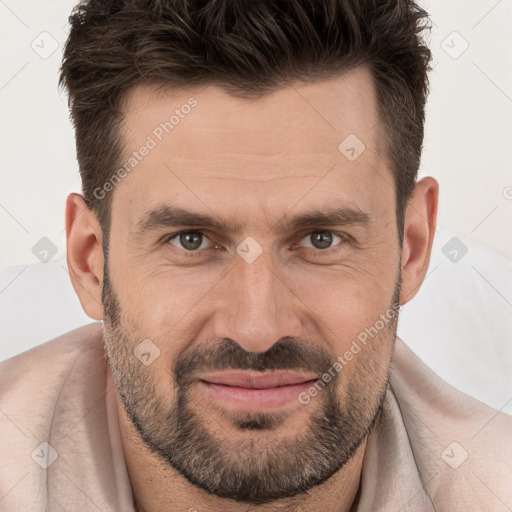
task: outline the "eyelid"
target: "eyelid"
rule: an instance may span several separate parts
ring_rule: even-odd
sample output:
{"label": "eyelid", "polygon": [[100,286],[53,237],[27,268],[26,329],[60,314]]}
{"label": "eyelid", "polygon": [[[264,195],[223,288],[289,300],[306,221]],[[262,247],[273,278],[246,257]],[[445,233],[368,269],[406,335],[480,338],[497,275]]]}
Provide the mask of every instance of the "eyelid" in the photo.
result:
{"label": "eyelid", "polygon": [[[161,239],[161,243],[168,244],[173,239],[177,237],[183,233],[198,233],[202,234],[204,238],[207,238],[210,242],[214,243],[207,235],[204,230],[198,229],[186,229],[166,235]],[[188,251],[184,250],[186,252],[191,254],[196,253],[203,251],[208,250],[208,249],[204,249],[192,251]],[[176,249],[180,249],[177,246]]]}
{"label": "eyelid", "polygon": [[[335,251],[338,246],[342,245],[342,242],[349,242],[351,239],[350,235],[330,229],[324,228],[317,228],[313,229],[310,229],[300,234],[299,242],[309,235],[319,232],[325,232],[330,233],[341,238],[341,242],[333,246],[326,249],[316,249],[313,247],[304,247],[320,254],[326,254],[332,251]],[[160,241],[164,244],[168,244],[173,239],[183,233],[200,233],[211,242],[214,246],[216,245],[206,233],[205,230],[199,229],[187,229],[165,235]],[[201,253],[203,251],[211,250],[214,248],[210,247],[209,248],[192,251],[188,251],[184,249],[182,251],[190,255]],[[304,246],[296,245],[300,248]],[[179,250],[179,247],[174,247]]]}
{"label": "eyelid", "polygon": [[[300,241],[314,233],[329,233],[340,238],[342,240],[331,247],[324,249],[316,249],[313,247],[306,247],[306,248],[314,250],[319,253],[323,253],[325,254],[330,252],[334,250],[344,242],[349,241],[350,237],[346,234],[342,232],[338,232],[330,229],[313,229],[315,230],[310,230],[305,233],[300,237]],[[303,247],[302,245],[298,247]]]}

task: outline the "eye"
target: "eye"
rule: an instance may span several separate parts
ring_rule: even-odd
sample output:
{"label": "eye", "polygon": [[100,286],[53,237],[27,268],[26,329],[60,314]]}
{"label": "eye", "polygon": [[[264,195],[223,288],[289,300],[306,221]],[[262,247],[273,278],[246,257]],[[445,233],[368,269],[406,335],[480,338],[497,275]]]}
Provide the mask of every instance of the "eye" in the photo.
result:
{"label": "eye", "polygon": [[168,237],[166,241],[171,244],[179,248],[190,252],[194,252],[199,250],[208,248],[209,247],[204,245],[204,241],[209,240],[202,231],[196,231],[190,230],[192,231],[183,231],[175,234]]}
{"label": "eye", "polygon": [[344,237],[331,231],[315,231],[307,234],[302,240],[306,240],[310,239],[312,245],[305,247],[310,247],[314,249],[323,250],[325,251],[333,248],[332,244],[338,239],[341,242],[345,240]]}
{"label": "eye", "polygon": [[[163,241],[189,253],[197,253],[202,250],[215,248],[215,244],[207,244],[212,241],[200,230],[188,230],[175,233],[166,237]],[[304,236],[301,240],[310,240],[310,245],[303,245],[299,243],[299,246],[315,249],[319,252],[329,253],[331,250],[335,250],[337,245],[341,245],[341,242],[346,241],[347,237],[342,234],[327,230],[320,230],[311,232]]]}

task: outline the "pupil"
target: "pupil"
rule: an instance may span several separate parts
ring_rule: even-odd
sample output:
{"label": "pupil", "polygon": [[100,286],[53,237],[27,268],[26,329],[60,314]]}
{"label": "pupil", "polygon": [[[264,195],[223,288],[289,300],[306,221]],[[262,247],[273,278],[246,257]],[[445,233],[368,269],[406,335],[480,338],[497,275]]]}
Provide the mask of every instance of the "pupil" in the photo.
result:
{"label": "pupil", "polygon": [[188,232],[180,234],[180,243],[182,243],[183,247],[189,250],[193,250],[198,248],[201,244],[201,234],[196,232]]}
{"label": "pupil", "polygon": [[332,242],[332,236],[330,233],[326,232],[315,232],[315,233],[311,235],[313,239],[313,244],[317,246],[317,248],[328,248]]}

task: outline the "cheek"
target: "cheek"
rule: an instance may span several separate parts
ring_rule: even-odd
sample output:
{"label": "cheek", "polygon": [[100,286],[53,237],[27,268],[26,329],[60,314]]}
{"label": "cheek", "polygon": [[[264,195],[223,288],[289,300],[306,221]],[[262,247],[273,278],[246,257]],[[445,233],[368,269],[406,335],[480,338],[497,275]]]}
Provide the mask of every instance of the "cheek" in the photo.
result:
{"label": "cheek", "polygon": [[150,339],[161,351],[153,366],[160,372],[167,372],[172,368],[173,363],[186,348],[198,338],[202,326],[208,323],[212,310],[211,293],[220,277],[217,273],[194,270],[178,269],[161,266],[154,271],[146,270],[131,273],[119,293],[125,329],[129,330],[129,335],[132,340]]}
{"label": "cheek", "polygon": [[[175,335],[184,329],[191,320],[197,325],[215,313],[215,309],[220,304],[229,304],[229,287],[222,286],[222,279],[225,272],[205,268],[181,269],[160,268],[156,271],[133,274],[120,287],[119,296],[123,311],[138,326],[138,330],[146,330],[162,337],[167,333]],[[286,283],[292,294],[300,298],[304,305],[302,309],[315,324],[318,320],[336,331],[340,329],[344,333],[352,335],[357,334],[357,330],[374,324],[381,313],[385,313],[390,307],[396,276],[388,267],[386,276],[378,270],[369,271],[359,268],[335,271],[326,269],[314,270],[296,275],[291,272],[286,272]],[[227,301],[223,297],[218,294],[227,294]]]}
{"label": "cheek", "polygon": [[193,269],[177,268],[165,265],[161,265],[153,271],[140,272],[133,286],[133,303],[139,312],[139,316],[158,327],[168,328],[172,327],[201,308],[203,302],[208,302],[209,296],[225,272],[220,272],[216,269],[207,270],[206,267]]}
{"label": "cheek", "polygon": [[295,283],[294,289],[314,311],[331,322],[349,325],[363,325],[369,322],[373,323],[380,314],[385,312],[390,308],[397,278],[397,272],[390,266],[382,272],[377,268],[368,270],[360,268],[327,273],[318,273]]}
{"label": "cheek", "polygon": [[[304,301],[308,307],[304,311],[308,318],[305,323],[314,326],[313,329],[320,333],[328,345],[328,349],[335,357],[344,355],[347,351],[351,352],[354,341],[362,347],[365,341],[369,343],[378,336],[392,336],[390,332],[392,325],[392,321],[397,314],[396,310],[392,308],[392,301],[395,288],[397,275],[388,268],[385,275],[374,271],[363,272],[359,268],[357,272],[332,275],[331,279],[316,277],[314,286],[312,282],[296,283],[295,290],[302,295]],[[358,348],[354,347],[352,353],[357,352]],[[359,355],[352,359],[361,359]],[[349,353],[348,358],[353,357]]]}

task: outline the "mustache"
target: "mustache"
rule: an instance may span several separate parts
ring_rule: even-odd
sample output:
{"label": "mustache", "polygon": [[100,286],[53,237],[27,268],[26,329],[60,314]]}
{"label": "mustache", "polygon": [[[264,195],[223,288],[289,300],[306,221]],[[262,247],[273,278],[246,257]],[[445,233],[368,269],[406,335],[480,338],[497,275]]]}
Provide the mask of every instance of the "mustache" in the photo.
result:
{"label": "mustache", "polygon": [[322,349],[303,342],[294,337],[286,337],[280,339],[265,352],[247,352],[235,341],[228,338],[211,345],[191,348],[179,357],[173,369],[173,375],[176,383],[181,386],[185,386],[194,381],[195,376],[203,372],[209,372],[223,370],[250,370],[262,372],[270,370],[303,370],[316,373],[320,376],[331,366],[335,358]]}

